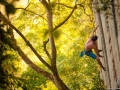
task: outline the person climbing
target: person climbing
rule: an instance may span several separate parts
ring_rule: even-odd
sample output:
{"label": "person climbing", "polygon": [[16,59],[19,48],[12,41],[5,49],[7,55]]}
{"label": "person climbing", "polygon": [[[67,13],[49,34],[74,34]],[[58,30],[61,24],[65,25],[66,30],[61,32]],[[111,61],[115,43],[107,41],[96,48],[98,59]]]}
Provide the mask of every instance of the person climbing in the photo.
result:
{"label": "person climbing", "polygon": [[[99,26],[99,24],[92,32],[89,38],[86,42],[84,48],[84,49],[80,54],[81,58],[84,54],[92,58],[97,60],[98,64],[102,67],[105,72],[106,70],[104,66],[103,66],[100,60],[100,57],[104,57],[103,56],[99,54],[102,50],[98,50],[97,46],[97,42],[98,36],[94,35],[95,32]],[[93,48],[96,54],[95,55],[92,51]]]}

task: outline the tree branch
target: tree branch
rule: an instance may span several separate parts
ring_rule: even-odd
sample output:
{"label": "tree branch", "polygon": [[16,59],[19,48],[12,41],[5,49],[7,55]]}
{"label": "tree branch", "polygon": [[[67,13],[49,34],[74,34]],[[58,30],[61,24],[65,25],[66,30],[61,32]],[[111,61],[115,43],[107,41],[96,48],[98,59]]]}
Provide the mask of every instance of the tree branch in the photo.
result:
{"label": "tree branch", "polygon": [[15,49],[21,57],[23,59],[27,65],[28,65],[34,70],[38,73],[42,75],[51,80],[53,80],[52,75],[46,71],[34,64],[23,52],[18,45],[17,47],[16,45],[16,49]]}
{"label": "tree branch", "polygon": [[9,38],[9,34],[8,36],[7,32],[5,32],[5,31],[1,29],[3,34],[4,39],[2,41],[3,43],[8,45],[14,50],[17,52],[18,52],[18,53],[27,65],[29,66],[34,70],[40,74],[51,80],[53,80],[52,76],[53,75],[48,72],[39,67],[32,62],[25,54],[21,49],[19,46],[17,46],[16,42],[15,44],[13,37],[12,40],[10,36]]}
{"label": "tree branch", "polygon": [[[47,2],[45,1],[47,0],[39,0],[44,6],[48,11],[51,11],[49,6]],[[50,2],[49,1],[49,3],[50,3]]]}
{"label": "tree branch", "polygon": [[55,30],[61,26],[70,18],[74,11],[77,7],[77,5],[75,5],[73,9],[66,19],[63,21],[52,30]]}
{"label": "tree branch", "polygon": [[33,14],[37,15],[41,17],[47,21],[43,16],[32,11],[26,9],[28,8],[30,4],[29,4],[24,8],[14,8],[17,9],[21,9],[29,12]]}
{"label": "tree branch", "polygon": [[81,4],[76,4],[82,7],[85,14],[85,15],[89,17],[91,22],[92,21],[93,21],[91,18],[92,17],[88,14],[86,12],[85,6],[84,6]]}
{"label": "tree branch", "polygon": [[46,44],[48,43],[49,39],[43,42],[44,46],[43,44],[44,48],[44,50],[46,54],[49,58],[51,61],[51,57],[49,53],[46,48]]}
{"label": "tree branch", "polygon": [[30,43],[23,35],[16,27],[11,24],[11,22],[9,22],[9,21],[0,11],[0,18],[12,28],[19,34],[30,48],[39,59],[39,60],[51,70],[52,70],[51,66],[40,56]]}
{"label": "tree branch", "polygon": [[60,3],[54,3],[57,4],[62,5],[68,8],[69,8],[73,9],[73,7],[65,5],[66,4]]}

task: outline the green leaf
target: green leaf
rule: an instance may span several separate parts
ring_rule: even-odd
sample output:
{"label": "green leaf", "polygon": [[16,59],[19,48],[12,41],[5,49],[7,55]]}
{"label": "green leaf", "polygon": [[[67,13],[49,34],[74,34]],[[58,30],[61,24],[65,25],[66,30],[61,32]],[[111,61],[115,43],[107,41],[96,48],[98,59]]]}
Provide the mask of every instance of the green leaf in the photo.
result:
{"label": "green leaf", "polygon": [[58,30],[57,29],[54,33],[54,36],[56,39],[59,38],[61,32]]}
{"label": "green leaf", "polygon": [[6,4],[8,5],[5,5],[5,7],[7,14],[14,14],[16,10],[15,9],[14,5],[10,4]]}

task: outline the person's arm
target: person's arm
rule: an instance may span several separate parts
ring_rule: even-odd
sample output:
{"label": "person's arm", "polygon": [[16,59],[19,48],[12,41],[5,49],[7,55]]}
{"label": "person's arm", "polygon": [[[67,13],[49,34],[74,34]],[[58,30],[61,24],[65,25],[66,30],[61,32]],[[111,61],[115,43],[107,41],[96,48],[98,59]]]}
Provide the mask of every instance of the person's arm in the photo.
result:
{"label": "person's arm", "polygon": [[99,54],[99,50],[98,50],[97,46],[94,46],[93,48],[97,56],[102,57],[103,57],[103,56]]}
{"label": "person's arm", "polygon": [[96,31],[99,26],[99,24],[91,33],[90,37],[92,37]]}

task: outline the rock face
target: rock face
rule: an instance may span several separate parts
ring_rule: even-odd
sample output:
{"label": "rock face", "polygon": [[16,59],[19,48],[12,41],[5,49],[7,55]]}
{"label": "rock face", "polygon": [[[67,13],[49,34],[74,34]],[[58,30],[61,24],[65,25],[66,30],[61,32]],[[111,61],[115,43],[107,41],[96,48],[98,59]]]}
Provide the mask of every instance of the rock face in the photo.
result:
{"label": "rock face", "polygon": [[[93,0],[93,11],[96,25],[99,24],[99,30],[97,30],[97,34],[99,38],[98,39],[98,47],[101,49],[103,49],[103,53],[100,53],[104,55],[104,58],[101,58],[101,60],[103,64],[106,68],[106,71],[101,70],[101,77],[104,81],[106,88],[107,89],[112,88],[114,89],[120,87],[120,0],[103,0],[105,2],[100,2],[101,0]],[[106,2],[107,1],[109,2]]]}

